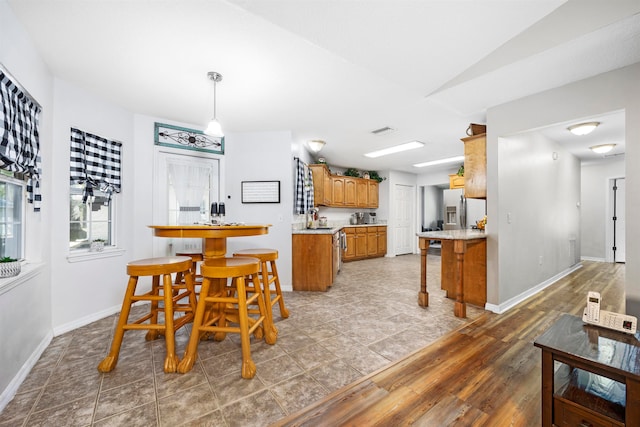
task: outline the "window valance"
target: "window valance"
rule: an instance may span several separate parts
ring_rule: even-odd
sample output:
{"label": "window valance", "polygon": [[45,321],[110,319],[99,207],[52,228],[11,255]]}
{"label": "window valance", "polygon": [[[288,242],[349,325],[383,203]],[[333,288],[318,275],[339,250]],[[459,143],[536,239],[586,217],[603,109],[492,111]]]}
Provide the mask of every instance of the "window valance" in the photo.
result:
{"label": "window valance", "polygon": [[34,211],[40,211],[41,205],[40,180],[42,175],[39,141],[39,116],[41,108],[18,83],[13,80],[1,66],[0,68],[0,168],[13,172],[16,177],[23,179],[27,182],[27,190],[28,202],[34,205]]}
{"label": "window valance", "polygon": [[83,202],[86,203],[89,197],[93,197],[93,189],[97,188],[107,194],[110,200],[112,193],[119,193],[121,189],[121,151],[122,143],[92,134],[75,128],[71,128],[70,146],[71,150],[70,161],[70,176],[71,184],[85,184]]}

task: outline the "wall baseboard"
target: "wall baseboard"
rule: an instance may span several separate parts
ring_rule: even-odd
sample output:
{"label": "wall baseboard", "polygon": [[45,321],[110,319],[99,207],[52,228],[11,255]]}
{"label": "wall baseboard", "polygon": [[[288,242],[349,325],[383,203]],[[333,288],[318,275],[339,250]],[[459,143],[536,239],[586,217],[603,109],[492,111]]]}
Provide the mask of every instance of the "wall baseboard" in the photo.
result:
{"label": "wall baseboard", "polygon": [[604,258],[592,257],[582,256],[581,259],[581,261],[587,261],[602,262],[606,262],[606,259]]}
{"label": "wall baseboard", "polygon": [[578,263],[539,284],[516,296],[498,305],[487,303],[485,305],[485,309],[498,314],[502,314],[532,296],[543,290],[557,281],[582,267],[581,263]]}
{"label": "wall baseboard", "polygon": [[53,333],[48,333],[42,340],[21,368],[0,395],[0,412],[2,412],[7,405],[14,397],[20,386],[37,362],[50,343],[53,338]]}
{"label": "wall baseboard", "polygon": [[[53,329],[54,336],[58,336],[70,331],[71,331],[107,317],[116,313],[119,313],[122,307],[121,305],[116,305],[118,306],[113,306],[96,313],[93,313],[89,315],[84,317],[62,325],[58,326]],[[137,306],[145,304],[149,303],[145,301],[140,301],[132,305]]]}

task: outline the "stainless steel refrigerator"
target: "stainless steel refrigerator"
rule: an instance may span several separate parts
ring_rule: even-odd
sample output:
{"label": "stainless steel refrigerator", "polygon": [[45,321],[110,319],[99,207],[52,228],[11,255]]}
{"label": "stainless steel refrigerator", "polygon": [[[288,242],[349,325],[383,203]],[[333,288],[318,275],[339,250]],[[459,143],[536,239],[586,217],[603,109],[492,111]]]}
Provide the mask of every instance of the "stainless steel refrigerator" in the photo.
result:
{"label": "stainless steel refrigerator", "polygon": [[451,230],[456,229],[471,228],[476,225],[476,222],[484,217],[486,213],[486,201],[481,199],[471,199],[464,197],[462,189],[454,189],[450,190],[444,190],[443,199],[444,218],[443,224],[444,230]]}

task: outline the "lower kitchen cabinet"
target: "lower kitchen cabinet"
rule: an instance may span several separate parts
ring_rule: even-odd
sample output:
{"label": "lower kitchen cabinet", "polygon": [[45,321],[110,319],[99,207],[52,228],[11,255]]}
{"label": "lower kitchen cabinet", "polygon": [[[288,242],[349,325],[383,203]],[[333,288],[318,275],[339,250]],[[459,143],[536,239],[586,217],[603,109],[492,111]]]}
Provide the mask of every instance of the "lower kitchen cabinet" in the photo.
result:
{"label": "lower kitchen cabinet", "polygon": [[343,254],[343,261],[347,262],[356,260],[386,256],[387,226],[365,226],[363,227],[347,227],[342,230],[346,233],[347,248]]}
{"label": "lower kitchen cabinet", "polygon": [[293,255],[292,274],[292,284],[293,290],[304,291],[326,291],[333,283],[338,266],[334,264],[337,261],[334,256],[334,234],[292,234],[292,251]]}

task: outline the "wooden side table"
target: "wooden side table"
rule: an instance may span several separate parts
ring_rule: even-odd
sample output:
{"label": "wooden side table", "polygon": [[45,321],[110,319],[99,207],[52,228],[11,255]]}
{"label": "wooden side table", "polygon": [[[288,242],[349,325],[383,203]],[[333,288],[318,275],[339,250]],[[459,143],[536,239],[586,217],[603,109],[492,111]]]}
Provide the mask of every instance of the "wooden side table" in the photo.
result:
{"label": "wooden side table", "polygon": [[[624,426],[640,426],[640,333],[630,335],[584,324],[580,318],[565,313],[543,334],[535,340],[534,345],[542,350],[542,426],[563,425]],[[570,374],[566,383],[559,386],[558,375],[554,361],[566,364]],[[603,377],[619,382],[614,383],[603,381]],[[606,387],[597,386],[605,383]]]}

